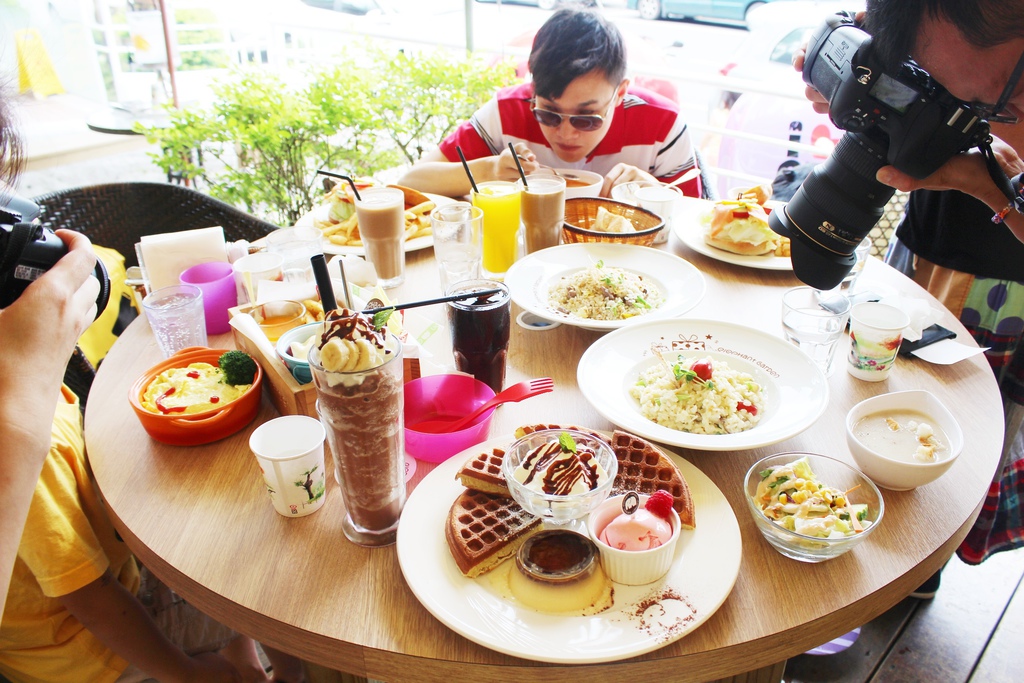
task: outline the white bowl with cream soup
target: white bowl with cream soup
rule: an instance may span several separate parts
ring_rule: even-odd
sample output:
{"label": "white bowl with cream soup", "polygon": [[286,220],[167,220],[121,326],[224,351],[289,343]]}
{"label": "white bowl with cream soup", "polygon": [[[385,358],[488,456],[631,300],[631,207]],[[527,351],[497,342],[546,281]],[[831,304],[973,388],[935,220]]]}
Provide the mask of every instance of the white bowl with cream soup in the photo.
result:
{"label": "white bowl with cream soup", "polygon": [[910,390],[884,394],[867,399],[854,406],[848,414],[846,424],[847,443],[853,457],[859,468],[880,487],[892,490],[909,490],[932,482],[948,470],[962,451],[964,440],[962,430],[950,411],[932,393],[922,390]]}

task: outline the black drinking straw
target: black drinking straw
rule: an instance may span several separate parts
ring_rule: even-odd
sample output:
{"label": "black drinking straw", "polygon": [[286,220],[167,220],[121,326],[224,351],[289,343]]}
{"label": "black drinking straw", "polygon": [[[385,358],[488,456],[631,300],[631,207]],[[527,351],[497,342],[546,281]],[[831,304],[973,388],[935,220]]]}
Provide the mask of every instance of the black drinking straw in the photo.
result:
{"label": "black drinking straw", "polygon": [[318,174],[347,181],[350,185],[353,191],[356,200],[361,201],[361,198],[354,182],[350,177],[332,172],[323,170],[318,170],[317,173]]}
{"label": "black drinking straw", "polygon": [[519,156],[516,151],[512,142],[510,141],[508,145],[514,159],[523,183],[524,189],[528,189],[528,186],[525,173],[521,165]]}
{"label": "black drinking straw", "polygon": [[337,309],[337,301],[336,301],[332,283],[328,272],[325,258],[323,254],[314,254],[310,259],[321,301],[325,312]]}
{"label": "black drinking straw", "polygon": [[461,149],[461,147],[457,146],[457,152],[460,158],[472,187],[473,191],[477,194],[479,192],[474,179],[470,170],[466,159]]}
{"label": "black drinking straw", "polygon": [[447,296],[439,298],[418,301],[402,304],[365,309],[361,312],[369,315],[384,310],[401,310],[437,304],[476,298],[481,298],[501,293],[501,289],[496,288],[486,290],[467,292],[460,294]]}

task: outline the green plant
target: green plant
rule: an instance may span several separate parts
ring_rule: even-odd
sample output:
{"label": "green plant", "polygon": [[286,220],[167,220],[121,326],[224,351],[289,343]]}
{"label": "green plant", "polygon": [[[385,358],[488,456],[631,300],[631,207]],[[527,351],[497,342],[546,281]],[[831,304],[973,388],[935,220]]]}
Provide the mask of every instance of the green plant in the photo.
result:
{"label": "green plant", "polygon": [[236,69],[214,86],[214,104],[170,111],[170,125],[163,128],[139,128],[162,149],[153,157],[162,170],[180,173],[214,196],[282,225],[291,224],[311,209],[318,198],[316,170],[333,169],[352,175],[372,175],[395,166],[415,162],[494,93],[495,88],[512,83],[515,77],[512,64],[488,65],[478,58],[456,58],[443,51],[410,55],[369,47],[343,53],[335,63],[282,77],[264,69]]}

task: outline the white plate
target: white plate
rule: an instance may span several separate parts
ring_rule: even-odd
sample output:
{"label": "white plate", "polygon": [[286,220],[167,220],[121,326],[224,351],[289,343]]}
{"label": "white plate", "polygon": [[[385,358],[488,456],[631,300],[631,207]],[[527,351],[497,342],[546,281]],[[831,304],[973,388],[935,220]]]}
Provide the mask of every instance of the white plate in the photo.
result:
{"label": "white plate", "polygon": [[755,256],[737,254],[716,248],[706,243],[703,238],[705,228],[701,218],[711,210],[715,202],[684,196],[681,200],[677,200],[672,221],[672,230],[678,239],[694,251],[723,262],[759,269],[770,270],[792,271],[792,263],[790,257],[780,257],[772,254]]}
{"label": "white plate", "polygon": [[[674,319],[644,323],[617,330],[597,340],[583,355],[578,365],[577,383],[584,396],[600,414],[622,428],[655,441],[698,450],[731,451],[767,446],[795,436],[812,425],[827,407],[829,396],[828,382],[823,372],[797,347],[784,340],[761,331],[733,323],[708,320]],[[688,357],[699,355],[726,362],[735,370],[747,372],[764,388],[765,402],[761,419],[752,429],[734,434],[712,435],[686,433],[660,425],[643,416],[638,403],[628,392],[642,370],[659,361],[651,349],[653,344],[659,344],[674,356],[680,352]]]}
{"label": "white plate", "polygon": [[[314,220],[327,220],[329,208],[329,204],[320,204],[298,219],[295,226],[315,226]],[[334,244],[324,238],[324,253],[330,255],[365,255],[364,246],[344,246]],[[407,253],[433,246],[433,238],[431,234],[406,241],[403,249]],[[423,193],[438,206],[454,203],[455,199],[439,195]]]}
{"label": "white plate", "polygon": [[[485,576],[470,580],[460,572],[448,549],[444,531],[448,511],[456,497],[464,490],[454,476],[466,459],[483,450],[510,444],[515,437],[495,438],[445,461],[423,479],[408,499],[398,528],[397,555],[407,584],[426,609],[450,629],[472,641],[499,652],[531,660],[567,664],[606,662],[636,656],[659,648],[686,635],[702,624],[725,602],[737,578],[741,559],[741,538],[735,514],[723,494],[705,474],[673,453],[668,453],[687,480],[695,504],[696,530],[682,532],[673,566],[662,580],[643,586],[614,585],[614,604],[608,610],[590,617],[543,614],[499,596]],[[646,601],[654,606],[643,612],[640,605]]]}
{"label": "white plate", "polygon": [[[706,282],[698,269],[687,261],[665,251],[635,245],[596,243],[575,243],[544,249],[528,255],[513,264],[504,278],[512,298],[520,307],[542,318],[588,329],[608,331],[650,320],[682,315],[696,306],[706,293]],[[656,285],[665,299],[660,306],[645,314],[622,320],[607,321],[586,319],[558,312],[548,304],[548,290],[562,278],[602,261],[607,266],[615,266],[642,276]]]}

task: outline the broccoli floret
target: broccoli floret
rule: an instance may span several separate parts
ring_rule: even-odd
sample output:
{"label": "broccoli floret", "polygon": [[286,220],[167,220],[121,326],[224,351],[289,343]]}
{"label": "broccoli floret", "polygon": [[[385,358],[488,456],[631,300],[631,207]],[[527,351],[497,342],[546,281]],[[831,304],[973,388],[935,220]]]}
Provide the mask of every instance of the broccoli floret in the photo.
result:
{"label": "broccoli floret", "polygon": [[218,364],[223,373],[225,382],[232,385],[241,385],[250,384],[254,381],[258,366],[254,360],[243,351],[233,350],[225,353],[219,357]]}

